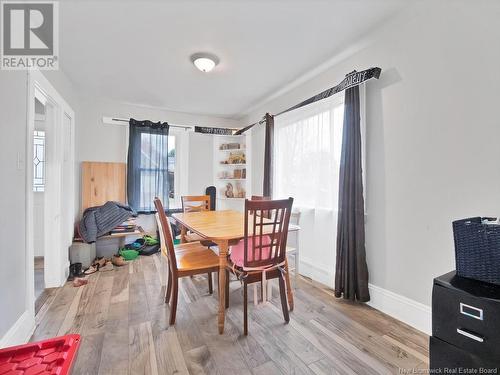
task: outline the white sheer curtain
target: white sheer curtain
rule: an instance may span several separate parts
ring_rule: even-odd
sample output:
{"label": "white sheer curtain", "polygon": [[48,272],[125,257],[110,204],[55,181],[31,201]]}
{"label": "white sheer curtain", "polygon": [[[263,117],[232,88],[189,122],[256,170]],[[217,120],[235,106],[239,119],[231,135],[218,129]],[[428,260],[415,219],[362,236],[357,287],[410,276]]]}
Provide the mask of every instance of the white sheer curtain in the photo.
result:
{"label": "white sheer curtain", "polygon": [[273,198],[294,197],[294,207],[300,211],[300,241],[298,245],[300,250],[300,273],[328,285],[333,285],[335,257],[338,197],[339,167],[341,151],[344,104],[343,106],[344,94],[340,93],[329,98],[275,117]]}

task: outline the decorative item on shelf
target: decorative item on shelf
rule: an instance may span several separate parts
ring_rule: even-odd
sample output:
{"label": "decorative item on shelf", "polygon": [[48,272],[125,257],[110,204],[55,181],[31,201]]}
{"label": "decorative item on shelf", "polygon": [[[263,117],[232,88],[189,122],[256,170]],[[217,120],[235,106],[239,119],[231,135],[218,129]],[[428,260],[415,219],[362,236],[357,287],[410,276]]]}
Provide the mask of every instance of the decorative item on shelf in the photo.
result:
{"label": "decorative item on shelf", "polygon": [[219,148],[221,150],[232,150],[241,149],[241,144],[237,143],[223,143],[225,144],[221,144]]}
{"label": "decorative item on shelf", "polygon": [[231,152],[227,160],[227,164],[245,164],[246,162],[246,157],[244,153],[240,152]]}
{"label": "decorative item on shelf", "polygon": [[242,186],[240,182],[237,182],[234,196],[237,198],[245,198],[246,194],[246,192],[244,188]]}
{"label": "decorative item on shelf", "polygon": [[225,197],[230,198],[234,198],[234,189],[232,184],[231,183],[227,183],[229,184],[226,184],[226,189],[224,193]]}
{"label": "decorative item on shelf", "polygon": [[226,179],[231,178],[229,172],[227,171],[220,171],[218,174],[218,178],[221,179]]}
{"label": "decorative item on shelf", "polygon": [[242,177],[242,170],[240,169],[235,169],[233,172],[233,178],[237,179],[241,179]]}
{"label": "decorative item on shelf", "polygon": [[246,168],[243,168],[242,171],[242,178],[241,176],[242,179],[246,179]]}

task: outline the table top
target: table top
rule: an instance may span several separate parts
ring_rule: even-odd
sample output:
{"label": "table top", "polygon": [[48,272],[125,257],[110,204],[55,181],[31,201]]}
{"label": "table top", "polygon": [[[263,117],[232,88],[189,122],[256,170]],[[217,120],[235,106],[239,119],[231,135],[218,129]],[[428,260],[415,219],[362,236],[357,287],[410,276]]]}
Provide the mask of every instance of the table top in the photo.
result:
{"label": "table top", "polygon": [[[244,237],[244,213],[233,210],[221,210],[219,211],[207,211],[183,213],[178,213],[171,215],[174,219],[189,230],[198,234],[204,238],[218,240],[228,240],[242,238]],[[289,231],[295,231],[300,229],[300,226],[289,224]]]}

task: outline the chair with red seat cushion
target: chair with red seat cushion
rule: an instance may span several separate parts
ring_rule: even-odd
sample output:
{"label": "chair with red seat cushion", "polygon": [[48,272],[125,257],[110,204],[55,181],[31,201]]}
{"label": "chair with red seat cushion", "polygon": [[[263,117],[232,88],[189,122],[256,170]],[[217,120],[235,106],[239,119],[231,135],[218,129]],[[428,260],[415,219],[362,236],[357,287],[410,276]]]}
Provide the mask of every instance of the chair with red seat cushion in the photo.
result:
{"label": "chair with red seat cushion", "polygon": [[[282,309],[285,321],[289,323],[289,317],[284,276],[286,261],[286,248],[288,229],[293,202],[293,198],[282,200],[245,200],[244,239],[231,249],[231,255],[229,256],[227,272],[232,272],[242,281],[244,290],[244,335],[248,334],[247,304],[248,300],[247,285],[258,282],[263,283],[263,292],[266,287],[266,280],[278,278]],[[226,308],[229,304],[229,277],[226,278]]]}

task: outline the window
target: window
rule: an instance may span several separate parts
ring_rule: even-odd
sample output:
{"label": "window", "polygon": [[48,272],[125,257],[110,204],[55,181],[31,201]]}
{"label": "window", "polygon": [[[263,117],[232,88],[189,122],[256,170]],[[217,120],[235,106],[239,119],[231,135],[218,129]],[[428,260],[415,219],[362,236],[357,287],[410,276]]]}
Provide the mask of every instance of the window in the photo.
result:
{"label": "window", "polygon": [[342,138],[343,114],[344,111],[343,95],[338,95],[276,117],[275,122],[275,138],[274,195],[280,197],[294,197],[296,206],[337,209],[339,172]]}
{"label": "window", "polygon": [[127,164],[127,186],[128,204],[139,213],[149,213],[156,212],[153,201],[156,196],[161,199],[165,208],[170,209],[176,198],[174,177],[176,161],[176,137],[169,134],[168,126],[154,124],[150,126],[147,122],[134,121],[136,122],[129,128],[129,146]]}
{"label": "window", "polygon": [[33,135],[34,143],[33,162],[34,166],[33,183],[33,192],[43,192],[45,185],[45,131],[34,131],[34,137]]}
{"label": "window", "polygon": [[176,150],[176,140],[175,136],[169,136],[168,141],[168,168],[169,196],[169,207],[171,208],[175,206],[176,198],[175,190],[175,186],[176,180],[175,182]]}
{"label": "window", "polygon": [[300,210],[300,235],[298,239],[300,251],[301,273],[326,285],[333,286],[334,277],[339,181],[344,105],[344,94],[339,94],[332,97],[275,117],[273,195],[277,198],[294,197],[294,209]]}
{"label": "window", "polygon": [[[168,197],[169,203],[169,207],[173,207],[175,200],[175,183],[174,179],[175,165],[175,136],[168,136],[157,134],[141,133],[141,161],[139,170],[140,172],[140,211],[145,210],[151,203],[155,196],[164,197]],[[165,154],[164,148],[168,149]],[[168,138],[166,143],[164,138]],[[163,190],[168,188],[168,192]]]}

